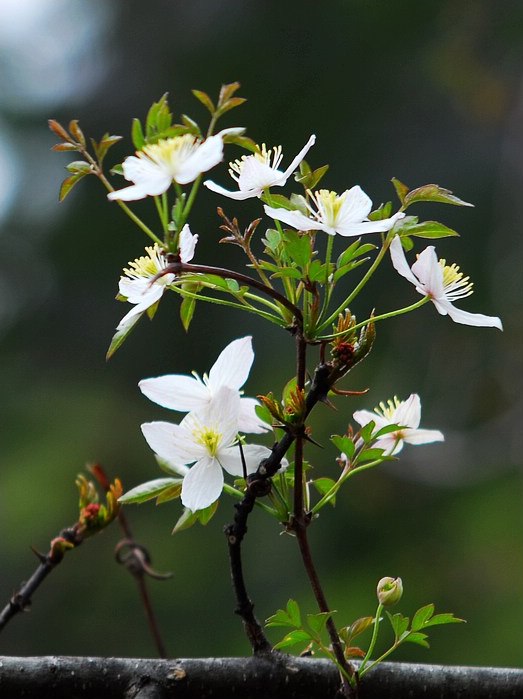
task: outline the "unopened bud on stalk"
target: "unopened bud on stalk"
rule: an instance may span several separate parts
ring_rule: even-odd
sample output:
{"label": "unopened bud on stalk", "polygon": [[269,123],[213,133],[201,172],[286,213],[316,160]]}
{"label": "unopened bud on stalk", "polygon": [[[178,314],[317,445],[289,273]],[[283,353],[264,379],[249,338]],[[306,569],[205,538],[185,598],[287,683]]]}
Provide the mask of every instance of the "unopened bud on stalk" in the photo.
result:
{"label": "unopened bud on stalk", "polygon": [[392,606],[397,603],[401,598],[403,593],[402,578],[383,577],[378,583],[377,588],[377,595],[379,603],[385,606]]}

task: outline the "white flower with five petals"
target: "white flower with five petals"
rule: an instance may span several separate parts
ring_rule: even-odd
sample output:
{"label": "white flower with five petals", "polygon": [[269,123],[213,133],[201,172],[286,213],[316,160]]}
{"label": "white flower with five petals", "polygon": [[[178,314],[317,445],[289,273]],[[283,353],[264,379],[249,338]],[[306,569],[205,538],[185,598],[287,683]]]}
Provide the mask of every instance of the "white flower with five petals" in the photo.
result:
{"label": "white flower with five petals", "polygon": [[438,312],[442,315],[448,315],[455,322],[472,326],[487,327],[494,327],[503,330],[500,318],[467,312],[457,308],[453,305],[454,301],[471,295],[473,284],[469,281],[469,277],[465,277],[456,264],[447,265],[445,259],[438,260],[434,246],[429,246],[417,256],[417,261],[409,268],[399,235],[391,243],[390,252],[393,265],[399,274],[411,282],[419,293],[429,298],[434,304]]}
{"label": "white flower with five petals", "polygon": [[357,185],[339,195],[330,190],[320,190],[311,194],[316,208],[307,203],[310,214],[309,216],[297,210],[290,211],[283,208],[276,208],[265,205],[264,208],[267,215],[276,220],[281,221],[300,231],[321,230],[331,235],[339,234],[346,237],[391,230],[397,220],[403,218],[406,214],[399,212],[390,218],[374,221],[369,221],[368,216],[372,208],[372,201],[362,189]]}
{"label": "white flower with five petals", "polygon": [[309,150],[315,142],[316,136],[312,135],[307,143],[293,160],[285,172],[278,169],[283,158],[281,145],[268,151],[264,143],[261,148],[261,152],[252,155],[246,156],[229,164],[229,174],[238,183],[239,191],[229,191],[209,180],[205,181],[204,185],[212,191],[236,200],[244,200],[249,198],[262,196],[265,189],[276,186],[284,186],[288,179],[294,172]]}
{"label": "white flower with five petals", "polygon": [[[182,375],[168,375],[139,381],[139,388],[146,397],[163,407],[181,412],[198,411],[216,402],[222,387],[226,387],[241,395],[241,389],[247,379],[254,360],[251,337],[247,336],[233,341],[224,348],[210,370],[208,375],[204,374],[201,380],[196,373],[192,376]],[[241,397],[239,402],[237,432],[254,433],[262,433],[268,430],[268,426],[257,417],[255,409],[259,402],[252,398]]]}
{"label": "white flower with five petals", "polygon": [[134,182],[131,186],[112,192],[107,195],[110,200],[131,201],[162,194],[167,191],[173,182],[183,185],[192,182],[202,173],[207,171],[223,160],[223,134],[243,134],[244,128],[231,128],[203,140],[188,134],[160,140],[156,143],[148,145],[134,155],[126,158],[123,163],[123,173],[126,180]]}
{"label": "white flower with five petals", "polygon": [[407,400],[401,401],[396,397],[386,404],[382,402],[374,411],[360,410],[354,412],[353,418],[363,427],[373,421],[375,425],[375,433],[390,425],[398,425],[399,429],[385,434],[377,439],[373,446],[384,450],[387,455],[400,453],[404,443],[418,445],[440,441],[444,441],[444,435],[438,430],[419,429],[419,425],[421,417],[421,405],[419,395],[411,394]]}
{"label": "white flower with five petals", "polygon": [[[125,276],[120,277],[119,286],[119,294],[134,306],[122,319],[118,325],[116,330],[122,330],[126,324],[138,315],[142,313],[159,301],[166,289],[174,280],[174,275],[170,273],[165,274],[154,281],[154,277],[167,268],[168,262],[161,248],[157,244],[145,248],[147,255],[129,262],[129,268],[123,269]],[[179,243],[179,251],[181,262],[188,262],[193,258],[198,236],[192,234],[187,223],[180,232]]]}
{"label": "white flower with five petals", "polygon": [[[223,470],[236,477],[244,476],[244,471],[240,447],[236,444],[240,406],[239,392],[222,385],[215,395],[215,399],[199,410],[188,414],[179,425],[166,422],[155,422],[142,424],[142,431],[147,442],[151,448],[173,471],[183,476],[181,495],[182,504],[194,512],[210,506],[220,495],[224,484]],[[243,445],[242,449],[247,474],[254,473],[262,460],[268,457],[271,453],[268,448],[257,445]]]}

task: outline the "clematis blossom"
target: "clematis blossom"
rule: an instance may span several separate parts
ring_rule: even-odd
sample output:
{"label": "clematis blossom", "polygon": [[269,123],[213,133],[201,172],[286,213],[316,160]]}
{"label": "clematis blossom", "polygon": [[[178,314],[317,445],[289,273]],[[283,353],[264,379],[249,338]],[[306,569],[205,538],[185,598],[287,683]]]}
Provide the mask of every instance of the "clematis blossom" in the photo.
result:
{"label": "clematis blossom", "polygon": [[[230,342],[221,352],[208,374],[204,374],[202,380],[196,373],[192,376],[180,375],[169,375],[141,380],[138,387],[146,397],[163,407],[181,412],[198,411],[207,407],[217,401],[222,387],[226,387],[241,395],[241,389],[247,379],[254,360],[251,337],[247,336]],[[239,402],[237,432],[254,433],[264,433],[270,428],[256,416],[255,408],[258,403],[254,398],[241,397]]]}
{"label": "clematis blossom", "polygon": [[395,397],[386,404],[382,402],[373,412],[365,410],[358,410],[353,413],[353,418],[363,427],[373,421],[375,425],[375,433],[390,425],[399,425],[399,429],[385,434],[377,439],[374,446],[383,449],[387,455],[398,454],[406,443],[416,445],[444,441],[444,435],[438,430],[419,429],[421,414],[421,404],[419,395],[412,394],[404,402]]}
{"label": "clematis blossom", "polygon": [[238,183],[239,191],[229,191],[209,180],[205,181],[204,185],[212,191],[236,200],[242,200],[261,196],[265,189],[275,186],[284,186],[288,179],[296,169],[316,140],[316,136],[313,134],[285,171],[278,169],[283,158],[281,145],[268,151],[264,143],[260,153],[246,156],[229,164],[229,174]]}
{"label": "clematis blossom", "polygon": [[112,192],[107,195],[110,200],[131,201],[162,194],[168,190],[173,181],[181,185],[191,183],[202,173],[207,171],[223,160],[223,134],[243,134],[244,128],[231,128],[203,140],[188,134],[160,140],[154,144],[147,145],[134,155],[126,158],[123,163],[123,173],[126,180],[133,182],[131,186]]}
{"label": "clematis blossom", "polygon": [[[131,320],[159,301],[168,286],[173,283],[175,276],[170,273],[164,275],[153,281],[154,277],[167,267],[168,263],[160,245],[156,244],[145,248],[147,255],[130,262],[129,267],[123,270],[125,275],[120,278],[119,285],[119,294],[134,306],[122,319],[116,329],[121,330]],[[180,259],[184,262],[188,262],[193,258],[198,236],[192,234],[187,223],[180,232],[179,243],[179,249]]]}
{"label": "clematis blossom", "polygon": [[429,246],[417,256],[417,261],[409,267],[400,239],[397,235],[391,243],[390,252],[393,265],[399,274],[411,282],[419,293],[429,298],[434,304],[441,315],[449,315],[452,320],[458,323],[474,326],[485,327],[494,327],[503,330],[500,318],[467,312],[457,308],[452,303],[458,299],[467,297],[473,293],[473,285],[456,264],[447,265],[445,259],[438,260],[434,246]]}
{"label": "clematis blossom", "polygon": [[282,222],[300,231],[321,230],[330,235],[338,234],[345,237],[358,236],[368,233],[389,231],[399,219],[403,218],[405,214],[400,212],[389,218],[376,221],[369,221],[368,216],[372,208],[372,201],[360,187],[357,185],[339,195],[335,192],[323,189],[311,194],[315,206],[308,203],[309,216],[297,210],[290,211],[283,208],[276,208],[264,205],[265,213],[272,218]]}
{"label": "clematis blossom", "polygon": [[[224,483],[224,470],[233,476],[240,477],[244,474],[240,449],[237,443],[238,421],[241,400],[238,391],[222,386],[215,394],[215,400],[208,403],[202,408],[187,415],[179,425],[166,422],[156,422],[146,423],[141,426],[145,439],[152,450],[176,472],[184,476],[182,485],[181,498],[183,505],[193,511],[204,509],[213,503],[221,494]],[[247,474],[254,473],[261,461],[269,456],[271,452],[268,448],[257,445],[242,445]]]}

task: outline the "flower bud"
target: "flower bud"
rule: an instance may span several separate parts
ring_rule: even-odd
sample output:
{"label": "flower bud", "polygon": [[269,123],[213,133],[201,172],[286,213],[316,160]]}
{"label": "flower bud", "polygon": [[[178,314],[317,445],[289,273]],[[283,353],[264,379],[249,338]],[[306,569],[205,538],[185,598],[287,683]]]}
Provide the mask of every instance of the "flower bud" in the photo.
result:
{"label": "flower bud", "polygon": [[383,577],[378,583],[377,588],[377,595],[379,603],[385,606],[391,606],[397,603],[401,598],[403,593],[402,578]]}

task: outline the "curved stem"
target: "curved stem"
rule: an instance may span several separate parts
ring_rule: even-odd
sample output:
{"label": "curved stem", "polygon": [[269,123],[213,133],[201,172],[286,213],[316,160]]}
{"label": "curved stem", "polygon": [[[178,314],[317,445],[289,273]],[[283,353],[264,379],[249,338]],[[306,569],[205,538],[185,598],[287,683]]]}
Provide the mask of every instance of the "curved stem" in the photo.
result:
{"label": "curved stem", "polygon": [[[375,316],[373,316],[353,326],[351,330],[357,330],[371,323],[401,315],[415,310],[421,307],[431,300],[428,296],[424,296],[422,299],[406,307]],[[346,334],[346,330],[344,331],[320,337],[319,339],[323,341],[329,341],[341,335]]]}
{"label": "curved stem", "polygon": [[374,620],[374,626],[370,644],[366,654],[364,658],[361,663],[359,670],[360,678],[365,672],[365,667],[374,650],[376,644],[379,628],[381,614],[383,610],[383,605],[380,603],[377,608]]}
{"label": "curved stem", "polygon": [[337,320],[339,314],[343,312],[360,292],[372,276],[381,262],[390,244],[386,239],[376,258],[371,266],[357,285],[349,295],[343,302],[318,328],[320,331]]}

